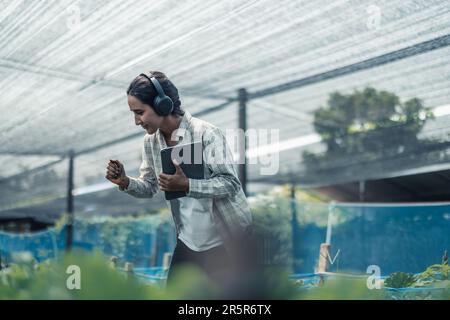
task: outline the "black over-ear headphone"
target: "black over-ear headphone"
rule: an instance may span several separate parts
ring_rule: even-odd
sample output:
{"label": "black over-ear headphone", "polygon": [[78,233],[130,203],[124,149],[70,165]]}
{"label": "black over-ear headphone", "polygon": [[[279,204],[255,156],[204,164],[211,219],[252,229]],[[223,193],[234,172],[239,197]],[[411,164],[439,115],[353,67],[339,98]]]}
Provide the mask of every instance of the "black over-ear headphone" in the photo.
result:
{"label": "black over-ear headphone", "polygon": [[157,79],[152,75],[148,75],[144,73],[140,74],[140,75],[145,77],[152,83],[155,88],[157,92],[157,94],[153,101],[153,107],[156,113],[161,116],[167,116],[171,114],[173,110],[173,103],[172,99],[165,94],[163,89],[161,85]]}

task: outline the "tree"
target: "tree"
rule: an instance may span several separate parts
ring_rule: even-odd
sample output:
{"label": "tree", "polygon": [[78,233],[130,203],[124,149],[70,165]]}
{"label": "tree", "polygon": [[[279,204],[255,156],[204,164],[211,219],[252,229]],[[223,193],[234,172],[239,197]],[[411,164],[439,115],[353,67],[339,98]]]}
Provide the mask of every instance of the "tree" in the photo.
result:
{"label": "tree", "polygon": [[326,147],[326,152],[322,155],[318,155],[307,152],[303,152],[303,158],[307,166],[316,167],[322,161],[336,159],[357,154],[363,154],[365,159],[373,159],[395,154],[407,153],[417,149],[425,140],[419,140],[418,135],[428,119],[433,118],[433,114],[430,108],[426,108],[420,99],[414,98],[402,103],[396,94],[386,91],[378,91],[370,86],[361,91],[356,90],[352,93],[347,95],[336,92],[330,94],[326,107],[322,107],[315,111],[313,124],[316,132],[320,135]]}

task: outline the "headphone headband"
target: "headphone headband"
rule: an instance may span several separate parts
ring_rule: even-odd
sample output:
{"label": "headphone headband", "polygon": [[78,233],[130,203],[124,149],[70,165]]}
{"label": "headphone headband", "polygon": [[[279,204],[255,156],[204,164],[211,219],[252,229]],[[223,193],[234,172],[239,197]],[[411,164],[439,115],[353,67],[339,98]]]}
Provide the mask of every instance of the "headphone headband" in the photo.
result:
{"label": "headphone headband", "polygon": [[164,91],[158,80],[152,75],[150,74],[148,75],[144,73],[140,74],[140,75],[145,77],[146,78],[152,83],[156,90],[159,96],[162,98],[165,96],[166,96]]}
{"label": "headphone headband", "polygon": [[157,94],[157,95],[154,99],[153,103],[153,107],[157,114],[161,116],[166,116],[170,114],[173,110],[173,102],[171,98],[166,95],[161,85],[158,80],[154,76],[150,74],[148,76],[146,73],[142,73],[139,75],[143,76],[149,80],[153,85],[156,90]]}

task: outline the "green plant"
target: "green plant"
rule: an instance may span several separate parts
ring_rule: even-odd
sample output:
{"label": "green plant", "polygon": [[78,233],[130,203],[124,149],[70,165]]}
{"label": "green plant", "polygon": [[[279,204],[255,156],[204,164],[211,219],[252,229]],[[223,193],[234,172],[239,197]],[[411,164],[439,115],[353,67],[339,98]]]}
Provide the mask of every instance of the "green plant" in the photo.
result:
{"label": "green plant", "polygon": [[410,287],[414,285],[416,281],[416,277],[412,274],[410,273],[400,272],[396,272],[392,274],[384,281],[384,283],[385,287],[396,288],[401,288]]}
{"label": "green plant", "polygon": [[151,255],[153,248],[149,248],[150,239],[154,240],[155,235],[161,227],[166,226],[170,228],[170,216],[161,212],[160,214],[136,216],[106,217],[101,216],[76,219],[74,228],[75,232],[75,240],[80,240],[92,244],[98,249],[106,254],[116,256],[120,259],[121,263],[125,261],[130,261],[138,265],[150,263]]}
{"label": "green plant", "polygon": [[290,202],[287,198],[283,198],[278,194],[273,193],[266,195],[261,195],[253,198],[250,202],[253,219],[253,224],[255,228],[255,232],[258,238],[258,251],[259,263],[268,264],[286,267],[291,265],[292,261],[292,237],[291,214]]}
{"label": "green plant", "polygon": [[[82,299],[162,299],[167,297],[158,287],[141,283],[135,277],[111,268],[108,264],[107,259],[98,253],[88,253],[75,250],[72,254],[64,255],[57,259],[47,261],[37,265],[32,265],[28,263],[13,264],[0,272],[0,299]],[[67,283],[69,275],[67,271],[69,266],[79,266],[81,288],[74,290],[67,288]]]}
{"label": "green plant", "polygon": [[325,279],[324,283],[314,288],[303,290],[299,298],[303,300],[377,300],[384,299],[383,292],[380,290],[372,290],[368,289],[365,279],[355,279],[342,277],[338,277],[334,279]]}
{"label": "green plant", "polygon": [[419,138],[419,134],[428,120],[435,118],[430,108],[424,106],[420,99],[415,98],[402,102],[395,93],[368,87],[348,94],[336,92],[330,94],[326,106],[322,106],[314,112],[314,119],[313,123],[316,133],[320,135],[323,143],[326,147],[325,153],[321,154],[313,153],[307,150],[303,152],[303,159],[310,172],[327,168],[331,168],[341,163],[347,164],[356,159],[360,162],[372,161],[376,159],[403,154],[413,157],[418,155],[414,152],[417,148],[437,144],[438,140]]}
{"label": "green plant", "polygon": [[420,284],[429,285],[427,284],[432,284],[438,281],[444,281],[449,280],[450,266],[445,264],[437,264],[430,266],[423,272],[417,276],[417,280]]}

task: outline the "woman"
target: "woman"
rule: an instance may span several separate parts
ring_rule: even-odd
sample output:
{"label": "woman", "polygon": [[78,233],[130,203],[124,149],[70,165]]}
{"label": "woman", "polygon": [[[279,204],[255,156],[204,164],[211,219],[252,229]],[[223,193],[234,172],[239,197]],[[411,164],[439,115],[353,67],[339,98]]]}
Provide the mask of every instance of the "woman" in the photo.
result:
{"label": "woman", "polygon": [[[248,234],[251,223],[251,216],[248,203],[232,163],[232,156],[223,133],[214,125],[191,116],[189,112],[182,109],[177,87],[162,73],[155,70],[145,74],[141,74],[132,81],[127,91],[128,105],[135,118],[135,124],[141,126],[146,132],[142,152],[142,161],[139,178],[127,177],[123,164],[118,161],[110,161],[107,167],[106,178],[113,183],[122,191],[139,198],[152,197],[159,191],[183,191],[188,196],[168,201],[174,219],[177,233],[177,242],[172,259],[168,279],[168,285],[172,283],[174,270],[180,265],[186,263],[193,264],[199,267],[214,281],[222,285],[226,283],[237,265],[242,265],[242,257],[250,257],[237,248],[242,246],[242,239]],[[183,144],[202,141],[205,170],[205,179],[199,180],[187,178],[180,166],[175,162],[176,172],[172,175],[162,173],[160,155],[161,149],[178,144],[181,140]]]}

